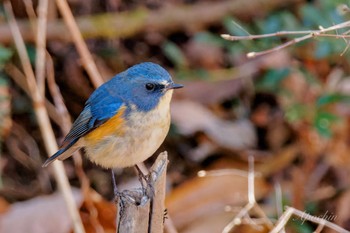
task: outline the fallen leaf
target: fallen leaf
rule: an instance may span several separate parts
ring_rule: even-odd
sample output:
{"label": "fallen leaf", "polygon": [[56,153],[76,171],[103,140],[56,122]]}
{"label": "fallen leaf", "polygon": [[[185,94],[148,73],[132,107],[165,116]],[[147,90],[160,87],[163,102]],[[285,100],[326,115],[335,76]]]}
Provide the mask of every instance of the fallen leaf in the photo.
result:
{"label": "fallen leaf", "polygon": [[[170,216],[176,228],[180,231],[200,219],[210,217],[214,217],[215,215],[224,213],[227,206],[231,206],[234,208],[242,208],[247,203],[248,187],[247,177],[243,176],[233,175],[228,172],[227,175],[196,177],[187,181],[170,192],[166,199],[166,206]],[[255,180],[255,195],[257,200],[264,196],[270,189],[270,187],[264,179],[258,176]],[[240,172],[245,173],[245,171]]]}
{"label": "fallen leaf", "polygon": [[[9,207],[8,211],[1,215],[0,216],[0,232],[23,233],[23,232],[30,233],[46,233],[50,232],[61,233],[69,233],[72,227],[72,222],[69,216],[63,197],[61,193],[56,193],[49,196],[40,196],[26,201],[14,203]],[[80,206],[82,202],[82,195],[79,190],[73,188],[73,193],[77,206]]]}
{"label": "fallen leaf", "polygon": [[185,135],[191,135],[199,131],[203,132],[219,145],[225,148],[233,150],[244,149],[253,147],[256,143],[256,135],[253,126],[250,121],[244,119],[232,122],[234,121],[223,120],[217,117],[208,109],[198,103],[182,100],[184,101],[173,101],[172,106],[172,119],[180,132]]}

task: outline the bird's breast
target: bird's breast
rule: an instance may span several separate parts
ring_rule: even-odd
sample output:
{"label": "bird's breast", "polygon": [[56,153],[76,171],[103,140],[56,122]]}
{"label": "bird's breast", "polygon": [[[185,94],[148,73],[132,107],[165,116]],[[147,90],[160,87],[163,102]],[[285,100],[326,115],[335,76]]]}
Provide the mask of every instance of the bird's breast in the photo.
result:
{"label": "bird's breast", "polygon": [[[120,121],[121,125],[109,124],[109,127],[114,127],[115,130],[109,130],[109,134],[105,135],[100,134],[100,137],[97,141],[95,137],[93,141],[88,138],[84,137],[84,144],[86,153],[90,160],[101,166],[108,168],[117,167],[128,167],[144,161],[156,151],[164,140],[168,132],[170,124],[170,109],[171,90],[160,101],[158,105],[153,110],[146,112],[140,112],[133,106],[126,120]],[[104,125],[109,123],[108,120]]]}

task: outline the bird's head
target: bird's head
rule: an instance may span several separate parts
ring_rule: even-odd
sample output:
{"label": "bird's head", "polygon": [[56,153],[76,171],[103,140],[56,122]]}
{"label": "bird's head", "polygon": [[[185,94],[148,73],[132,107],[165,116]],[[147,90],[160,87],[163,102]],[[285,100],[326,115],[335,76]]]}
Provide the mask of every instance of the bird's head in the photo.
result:
{"label": "bird's head", "polygon": [[174,83],[169,73],[165,69],[158,65],[154,63],[149,62],[145,62],[131,67],[120,75],[125,87],[124,94],[131,104],[135,106],[138,110],[143,111],[149,111],[155,108],[160,104],[169,104],[172,95],[173,89],[182,88],[184,85],[176,84]]}

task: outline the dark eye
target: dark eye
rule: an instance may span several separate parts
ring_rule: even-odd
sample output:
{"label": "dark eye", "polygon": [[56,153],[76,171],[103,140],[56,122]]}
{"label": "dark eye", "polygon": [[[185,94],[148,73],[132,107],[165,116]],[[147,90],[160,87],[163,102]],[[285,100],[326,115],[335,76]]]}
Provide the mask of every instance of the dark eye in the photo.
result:
{"label": "dark eye", "polygon": [[145,86],[147,90],[151,91],[155,89],[155,84],[151,83],[147,83]]}

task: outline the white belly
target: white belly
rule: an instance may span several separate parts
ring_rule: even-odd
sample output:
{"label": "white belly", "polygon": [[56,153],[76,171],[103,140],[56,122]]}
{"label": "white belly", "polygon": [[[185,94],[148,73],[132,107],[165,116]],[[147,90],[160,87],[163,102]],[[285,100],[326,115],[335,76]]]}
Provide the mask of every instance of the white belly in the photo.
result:
{"label": "white belly", "polygon": [[171,89],[161,98],[159,106],[147,113],[142,112],[134,113],[130,113],[128,121],[125,124],[123,136],[112,135],[102,138],[101,141],[92,147],[85,145],[85,150],[87,155],[90,160],[99,165],[106,168],[128,167],[144,161],[152,155],[157,150],[164,140],[168,132],[170,124],[170,113],[169,108],[172,91]]}

